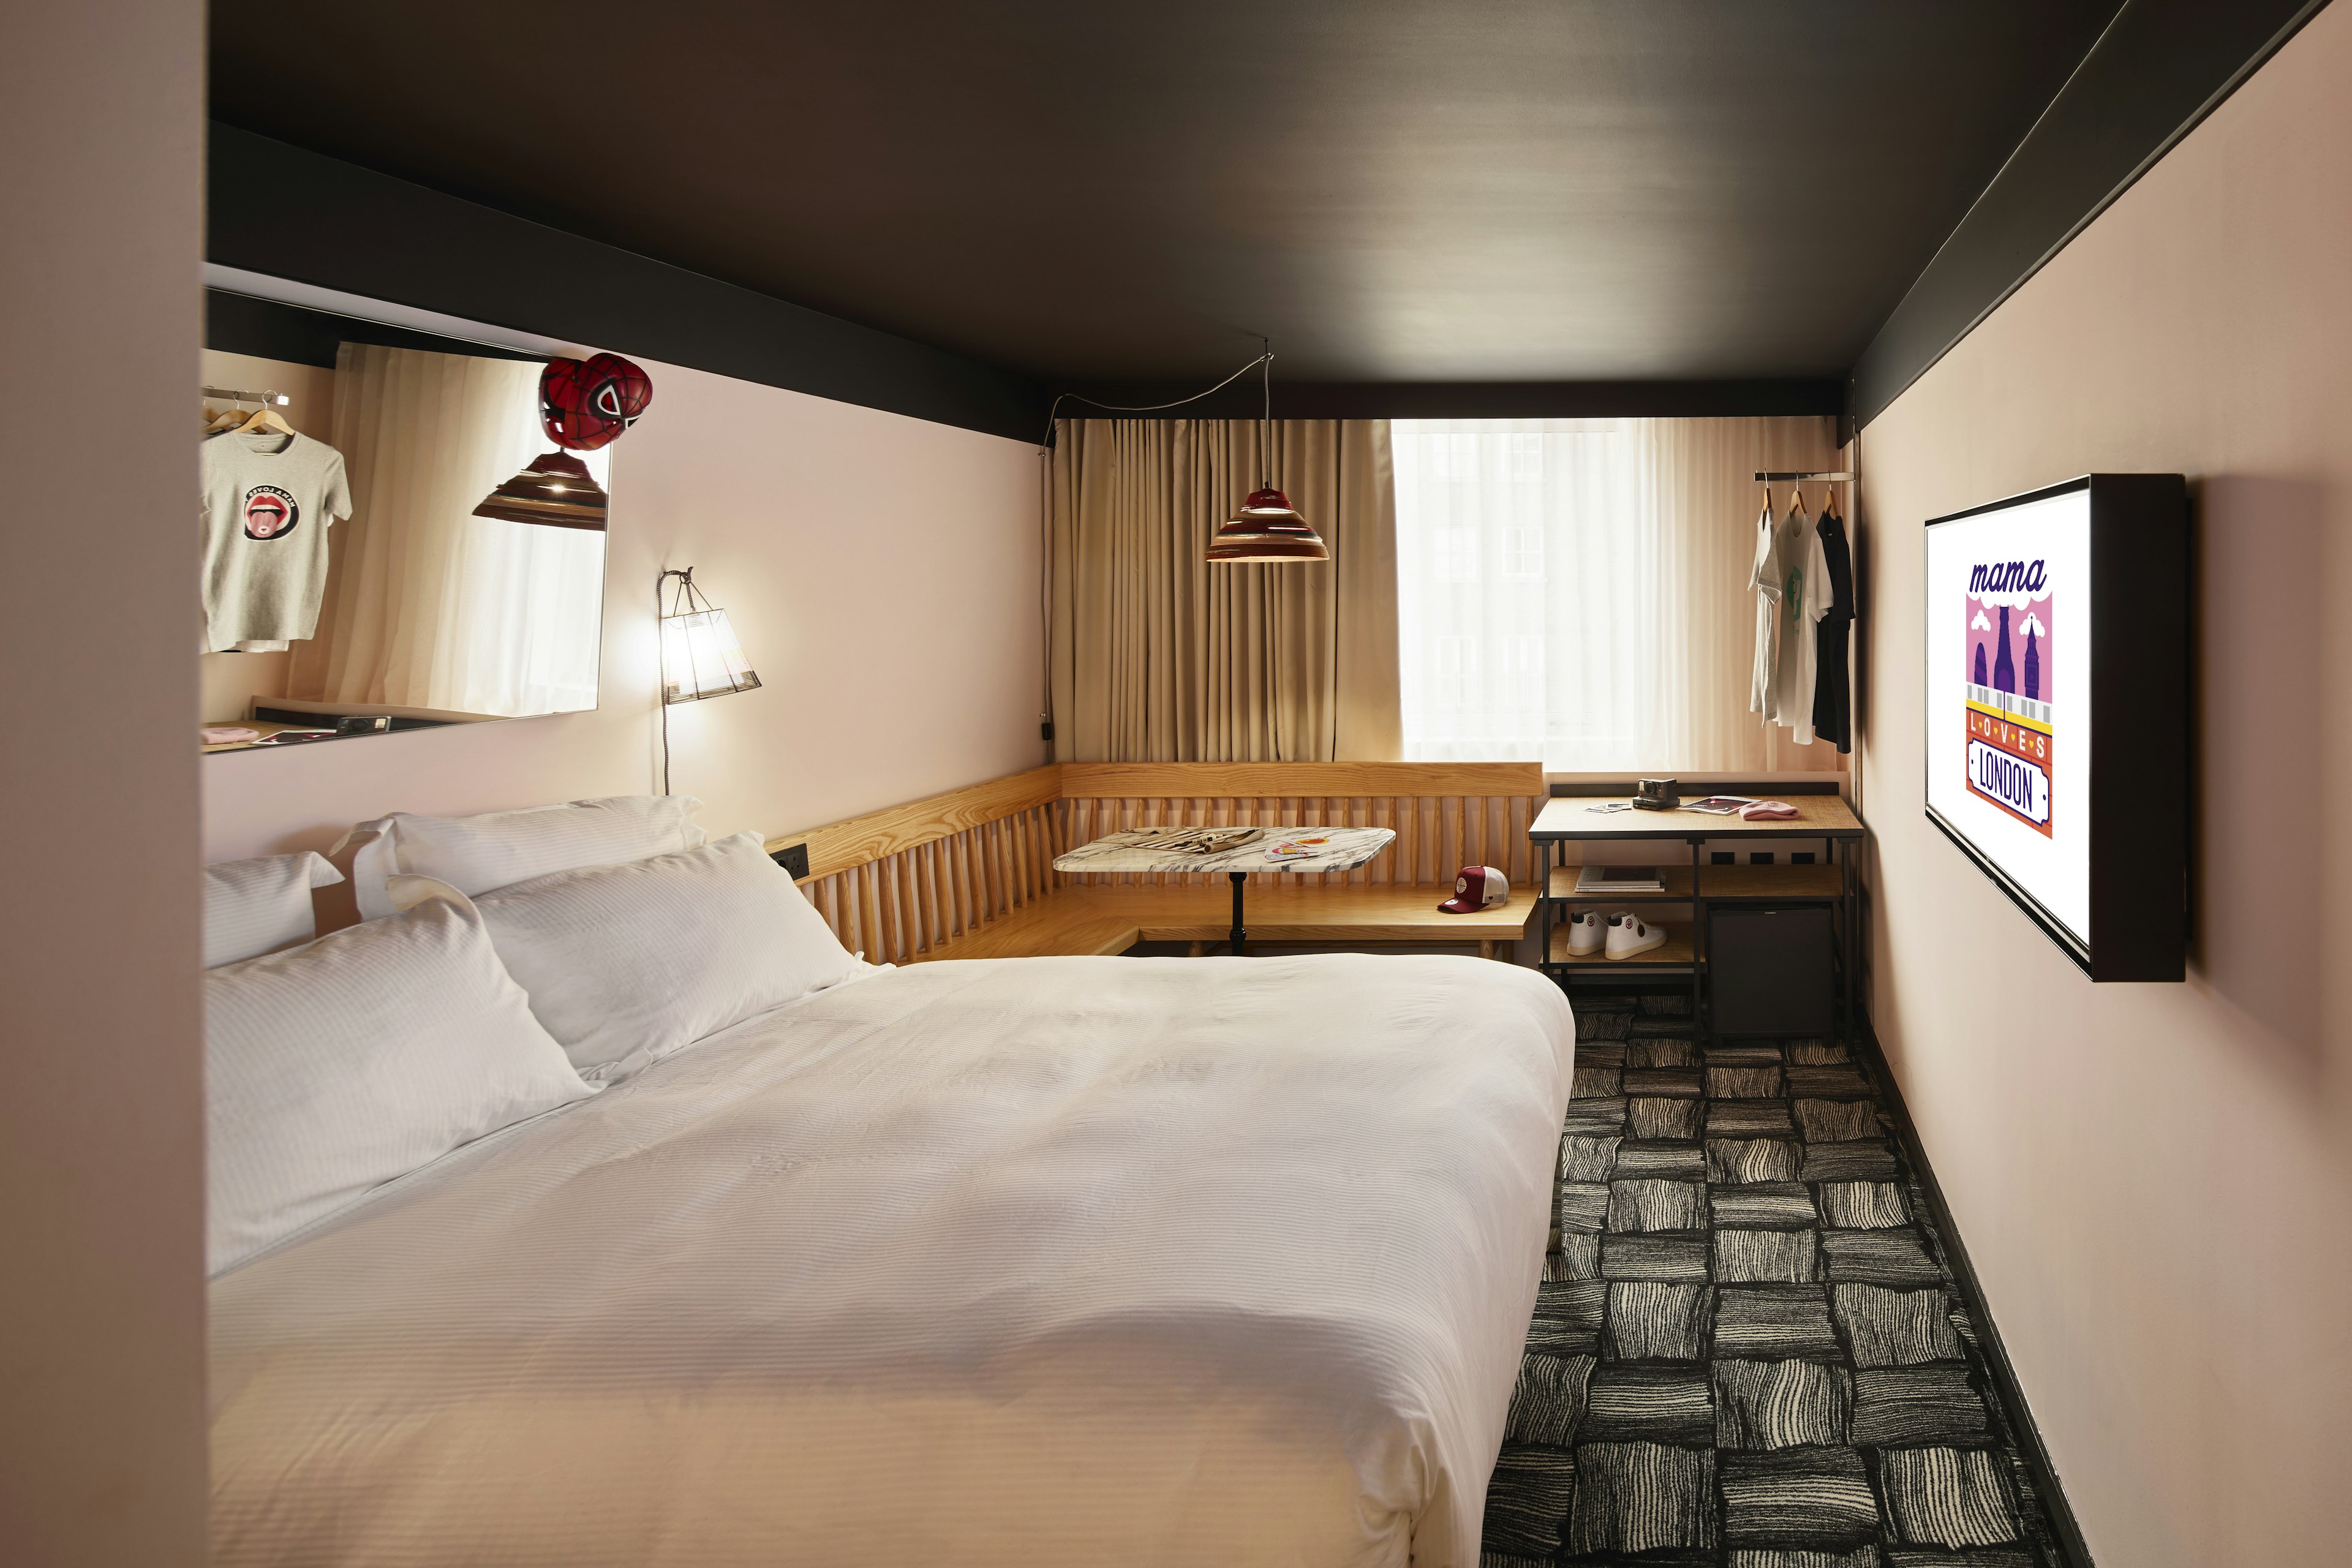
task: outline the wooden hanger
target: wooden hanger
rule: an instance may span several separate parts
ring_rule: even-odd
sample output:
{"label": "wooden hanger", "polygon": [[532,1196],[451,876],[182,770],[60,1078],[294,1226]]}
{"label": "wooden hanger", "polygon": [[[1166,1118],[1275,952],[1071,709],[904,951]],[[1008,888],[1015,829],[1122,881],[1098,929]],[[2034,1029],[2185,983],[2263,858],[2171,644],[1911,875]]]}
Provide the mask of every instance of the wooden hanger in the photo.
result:
{"label": "wooden hanger", "polygon": [[240,435],[274,433],[290,437],[297,433],[271,406],[265,405],[236,428],[236,433]]}

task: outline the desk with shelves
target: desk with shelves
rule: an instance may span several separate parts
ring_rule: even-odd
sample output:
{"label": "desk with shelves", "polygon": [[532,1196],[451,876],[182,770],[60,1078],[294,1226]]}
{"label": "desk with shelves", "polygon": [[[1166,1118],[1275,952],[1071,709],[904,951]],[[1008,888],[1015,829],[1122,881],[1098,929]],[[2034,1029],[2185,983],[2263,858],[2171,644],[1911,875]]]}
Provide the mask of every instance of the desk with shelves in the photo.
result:
{"label": "desk with shelves", "polygon": [[[1708,909],[1711,905],[1826,906],[1833,911],[1842,1028],[1853,1033],[1859,1016],[1860,895],[1853,860],[1866,829],[1841,795],[1826,793],[1765,794],[1753,788],[1717,791],[1785,800],[1800,813],[1794,819],[1765,822],[1682,810],[1601,813],[1588,809],[1612,797],[1559,796],[1547,801],[1528,831],[1545,883],[1541,911],[1541,966],[1570,988],[1594,980],[1689,976],[1695,1027],[1712,1034],[1706,994]],[[1629,959],[1609,960],[1603,952],[1571,956],[1563,912],[1575,904],[1607,910],[1659,905],[1689,907],[1687,924],[1660,920],[1668,936],[1664,945]],[[1569,844],[1686,846],[1687,863],[1675,864],[1660,855],[1660,892],[1577,894],[1575,888],[1580,866],[1565,859]],[[1774,864],[1711,864],[1706,860],[1709,842],[1749,850],[1774,848]],[[1791,865],[1778,860],[1778,846],[1822,843],[1829,860]]]}

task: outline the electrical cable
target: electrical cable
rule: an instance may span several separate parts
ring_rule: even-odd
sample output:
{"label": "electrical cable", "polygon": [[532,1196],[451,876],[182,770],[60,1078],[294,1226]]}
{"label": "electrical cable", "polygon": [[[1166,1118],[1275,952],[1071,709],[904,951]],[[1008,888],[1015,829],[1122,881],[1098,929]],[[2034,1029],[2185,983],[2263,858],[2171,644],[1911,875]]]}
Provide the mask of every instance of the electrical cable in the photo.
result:
{"label": "electrical cable", "polygon": [[[1208,397],[1262,363],[1269,363],[1274,357],[1268,348],[1258,356],[1203,392],[1159,405],[1118,405],[1107,404],[1075,393],[1059,393],[1050,406],[1046,431],[1043,444],[1049,450],[1054,444],[1054,428],[1060,404],[1064,401],[1081,402],[1093,407],[1113,412],[1156,412],[1184,405]],[[1270,382],[1267,396],[1270,407]]]}
{"label": "electrical cable", "polygon": [[[670,795],[670,745],[667,726],[667,710],[669,706],[660,674],[657,668],[657,695],[659,699],[662,792],[665,796]],[[656,577],[656,630],[658,640],[663,613],[662,588],[672,573],[665,569]]]}

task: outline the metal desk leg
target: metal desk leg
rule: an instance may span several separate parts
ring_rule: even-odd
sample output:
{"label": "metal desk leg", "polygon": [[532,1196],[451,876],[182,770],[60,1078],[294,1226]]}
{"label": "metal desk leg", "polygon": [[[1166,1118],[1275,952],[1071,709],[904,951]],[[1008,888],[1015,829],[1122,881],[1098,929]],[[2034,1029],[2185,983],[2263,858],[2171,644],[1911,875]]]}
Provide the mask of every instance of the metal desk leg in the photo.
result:
{"label": "metal desk leg", "polygon": [[1247,874],[1240,872],[1229,873],[1232,889],[1231,929],[1230,932],[1231,954],[1237,956],[1244,955],[1247,932],[1244,928],[1244,890]]}
{"label": "metal desk leg", "polygon": [[1691,1026],[1695,1038],[1712,1039],[1711,1014],[1706,1007],[1706,988],[1707,907],[1704,900],[1702,863],[1704,840],[1695,837],[1689,841],[1692,879],[1692,914]]}
{"label": "metal desk leg", "polygon": [[1859,1010],[1859,980],[1858,970],[1861,947],[1858,886],[1854,861],[1858,842],[1832,840],[1833,852],[1837,852],[1842,872],[1842,912],[1844,928],[1844,1023],[1849,1041],[1859,1043],[1864,1033]]}

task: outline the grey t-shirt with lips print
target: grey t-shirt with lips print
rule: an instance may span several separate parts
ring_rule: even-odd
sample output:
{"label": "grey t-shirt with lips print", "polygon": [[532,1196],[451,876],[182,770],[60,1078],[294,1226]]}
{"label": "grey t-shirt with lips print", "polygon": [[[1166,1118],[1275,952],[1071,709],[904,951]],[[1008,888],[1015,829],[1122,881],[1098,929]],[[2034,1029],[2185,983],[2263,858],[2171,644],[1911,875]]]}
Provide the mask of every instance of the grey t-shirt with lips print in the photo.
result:
{"label": "grey t-shirt with lips print", "polygon": [[328,530],[334,520],[350,517],[352,508],[341,454],[331,446],[305,436],[229,434],[207,438],[201,449],[203,510],[203,605],[205,650],[270,651],[314,635],[329,563]]}

